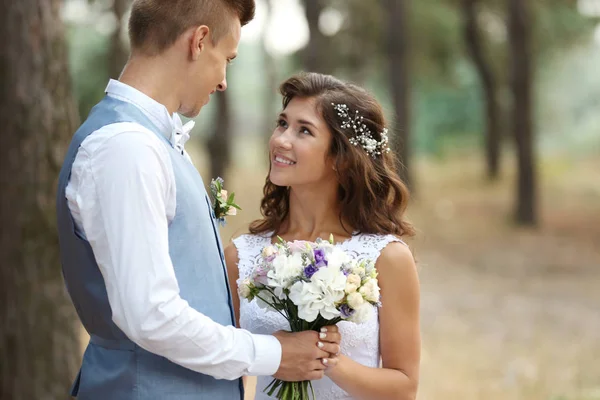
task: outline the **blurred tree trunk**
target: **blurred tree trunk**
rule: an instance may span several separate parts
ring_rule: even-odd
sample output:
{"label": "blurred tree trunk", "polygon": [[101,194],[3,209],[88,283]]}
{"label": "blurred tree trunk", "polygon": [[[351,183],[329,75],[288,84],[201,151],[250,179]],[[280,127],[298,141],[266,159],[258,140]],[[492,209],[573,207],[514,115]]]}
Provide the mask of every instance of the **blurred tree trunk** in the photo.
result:
{"label": "blurred tree trunk", "polygon": [[487,175],[490,180],[496,180],[499,175],[499,164],[501,137],[501,128],[499,122],[499,106],[497,98],[497,87],[491,66],[485,58],[483,45],[481,36],[477,21],[477,14],[476,7],[479,0],[463,0],[463,10],[465,23],[464,32],[464,36],[468,52],[474,63],[479,74],[485,100],[486,118],[485,147]]}
{"label": "blurred tree trunk", "polygon": [[[277,94],[278,79],[277,74],[277,66],[274,58],[269,52],[266,46],[266,29],[263,29],[260,41],[263,55],[263,59],[265,70],[265,89],[264,112],[261,131],[261,135],[264,139],[263,143],[265,156],[263,161],[268,162],[268,143],[275,126],[275,121],[277,109],[276,101],[278,97]],[[270,24],[272,16],[272,5],[270,0],[265,0],[266,7],[265,26]]]}
{"label": "blurred tree trunk", "polygon": [[121,35],[123,27],[123,18],[131,0],[113,0],[113,4],[112,8],[116,22],[115,30],[111,36],[111,41],[109,53],[109,70],[110,78],[118,79],[128,59],[128,54],[129,52],[125,44],[121,38]]}
{"label": "blurred tree trunk", "polygon": [[411,163],[410,106],[411,102],[410,91],[410,63],[408,17],[408,10],[409,0],[384,0],[384,8],[388,13],[387,44],[389,63],[389,75],[391,95],[394,107],[395,131],[397,136],[391,138],[393,150],[399,159],[398,172],[405,183],[414,190],[414,182],[411,169]]}
{"label": "blurred tree trunk", "polygon": [[2,129],[2,144],[0,148],[0,223],[2,227],[0,235],[0,297],[0,399],[15,400],[48,399],[65,399],[79,365],[80,349],[76,314],[64,287],[61,271],[55,217],[55,194],[58,174],[66,146],[77,125],[77,111],[72,97],[63,24],[60,16],[61,0],[21,0],[0,2],[1,33],[0,72],[0,125]]}
{"label": "blurred tree trunk", "polygon": [[211,179],[218,177],[224,178],[227,168],[230,164],[231,144],[231,119],[232,117],[231,108],[228,101],[228,91],[218,92],[212,95],[216,103],[216,115],[214,123],[214,130],[212,135],[207,144],[207,146],[210,156],[210,174]]}
{"label": "blurred tree trunk", "polygon": [[528,12],[527,2],[522,0],[508,0],[508,20],[510,48],[511,72],[511,85],[513,98],[512,111],[512,129],[515,136],[518,164],[517,200],[515,214],[516,221],[523,225],[533,225],[537,224],[536,193],[537,189],[536,176],[536,163],[534,149],[535,145],[532,118],[532,85],[531,32],[532,19]]}
{"label": "blurred tree trunk", "polygon": [[309,72],[330,73],[327,60],[327,39],[322,33],[319,28],[319,18],[324,8],[323,0],[303,0],[305,11],[305,15],[309,29],[309,41],[302,54],[304,70]]}

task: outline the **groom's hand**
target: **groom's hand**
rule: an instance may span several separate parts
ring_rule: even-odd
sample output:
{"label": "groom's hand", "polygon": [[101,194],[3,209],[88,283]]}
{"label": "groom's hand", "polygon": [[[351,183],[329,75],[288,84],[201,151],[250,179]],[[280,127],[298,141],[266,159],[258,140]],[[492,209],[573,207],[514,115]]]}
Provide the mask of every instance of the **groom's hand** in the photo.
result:
{"label": "groom's hand", "polygon": [[336,326],[326,327],[326,332],[317,333],[313,331],[309,331],[293,333],[281,331],[275,333],[274,335],[280,342],[282,346],[282,358],[279,369],[274,375],[275,378],[286,381],[317,380],[323,378],[326,365],[322,363],[322,359],[327,359],[338,353],[339,354],[341,337]]}

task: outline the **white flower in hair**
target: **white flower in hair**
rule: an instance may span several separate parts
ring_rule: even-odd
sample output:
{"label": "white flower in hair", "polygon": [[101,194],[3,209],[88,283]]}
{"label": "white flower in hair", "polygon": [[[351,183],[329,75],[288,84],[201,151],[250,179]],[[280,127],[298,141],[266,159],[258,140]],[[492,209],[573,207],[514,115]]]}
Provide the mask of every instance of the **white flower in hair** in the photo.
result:
{"label": "white flower in hair", "polygon": [[368,154],[375,158],[377,156],[390,151],[388,144],[389,140],[388,135],[388,129],[384,128],[380,134],[382,140],[378,141],[373,137],[371,132],[363,122],[363,116],[360,115],[357,109],[352,117],[350,114],[350,110],[346,104],[338,104],[332,103],[338,115],[342,120],[341,128],[344,129],[352,128],[355,132],[355,136],[349,139],[350,143],[356,146],[360,145]]}

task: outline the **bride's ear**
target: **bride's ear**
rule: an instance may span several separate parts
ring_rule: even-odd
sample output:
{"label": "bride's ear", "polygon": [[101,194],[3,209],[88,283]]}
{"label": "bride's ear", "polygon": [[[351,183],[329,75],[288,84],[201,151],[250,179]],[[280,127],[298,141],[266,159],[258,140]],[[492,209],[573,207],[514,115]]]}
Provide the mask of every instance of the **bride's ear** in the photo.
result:
{"label": "bride's ear", "polygon": [[190,45],[190,52],[192,60],[196,61],[204,50],[207,44],[207,41],[210,40],[210,28],[205,25],[201,25],[194,30],[191,37],[189,45]]}

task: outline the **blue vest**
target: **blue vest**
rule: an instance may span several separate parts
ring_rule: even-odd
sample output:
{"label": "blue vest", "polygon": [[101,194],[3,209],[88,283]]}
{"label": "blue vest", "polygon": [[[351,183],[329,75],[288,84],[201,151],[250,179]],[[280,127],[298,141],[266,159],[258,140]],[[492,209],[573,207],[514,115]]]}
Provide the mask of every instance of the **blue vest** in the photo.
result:
{"label": "blue vest", "polygon": [[103,278],[98,267],[90,244],[76,228],[67,204],[65,193],[74,160],[81,144],[86,137],[103,126],[119,122],[135,122],[154,132],[169,150],[176,183],[176,214],[169,226],[169,251],[180,289],[180,295],[194,308],[222,325],[233,325],[234,317],[222,248],[210,201],[199,173],[170,143],[143,112],[132,104],[106,96],[91,112],[88,118],[74,135],[59,176],[57,199],[58,229],[63,273],[67,288],[80,319],[91,338],[84,354],[81,368],[70,394],[84,400],[205,400],[230,400],[243,398],[241,380],[220,380],[190,370],[171,362],[165,358],[146,351],[135,344],[114,324]]}

